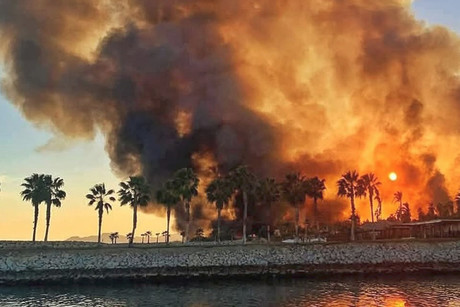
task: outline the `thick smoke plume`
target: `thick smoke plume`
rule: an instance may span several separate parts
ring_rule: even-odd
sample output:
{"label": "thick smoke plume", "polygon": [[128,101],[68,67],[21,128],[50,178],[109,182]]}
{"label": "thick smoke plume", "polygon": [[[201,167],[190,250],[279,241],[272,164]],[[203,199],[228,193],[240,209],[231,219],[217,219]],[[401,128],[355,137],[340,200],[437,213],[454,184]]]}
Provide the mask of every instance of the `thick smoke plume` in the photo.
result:
{"label": "thick smoke plume", "polygon": [[[239,164],[248,164],[260,175],[280,177],[289,171],[298,170],[309,176],[317,175],[327,179],[329,205],[335,202],[335,182],[345,170],[373,171],[381,178],[384,216],[395,210],[390,201],[395,190],[403,191],[405,199],[415,206],[424,206],[434,198],[444,200],[458,188],[459,176],[454,170],[459,161],[460,41],[455,34],[442,27],[429,27],[413,17],[409,1],[397,0],[144,0],[109,1],[75,0],[58,1],[48,0],[0,0],[0,19],[1,51],[6,75],[3,86],[9,98],[29,120],[72,138],[93,138],[99,129],[106,137],[106,148],[116,172],[124,176],[142,172],[156,185],[180,167],[200,168],[196,155],[206,156],[224,172]],[[392,184],[386,178],[390,171],[398,172],[399,180]],[[359,213],[363,218],[370,215],[364,201]]]}

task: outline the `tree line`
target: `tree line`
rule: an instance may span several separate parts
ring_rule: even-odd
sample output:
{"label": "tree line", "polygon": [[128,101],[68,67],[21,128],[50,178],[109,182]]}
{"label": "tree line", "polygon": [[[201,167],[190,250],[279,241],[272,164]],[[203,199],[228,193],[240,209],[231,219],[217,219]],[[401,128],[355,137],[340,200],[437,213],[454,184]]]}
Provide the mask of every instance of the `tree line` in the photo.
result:
{"label": "tree line", "polygon": [[[242,241],[246,244],[247,234],[248,204],[250,195],[252,200],[262,204],[270,214],[273,203],[283,200],[290,204],[294,212],[295,240],[299,240],[299,223],[300,209],[308,196],[313,202],[312,226],[319,231],[318,210],[318,201],[322,200],[326,189],[325,180],[318,177],[306,177],[298,173],[288,173],[282,181],[278,181],[273,178],[257,178],[248,166],[239,166],[225,175],[218,174],[205,188],[205,195],[208,202],[215,205],[217,213],[217,231],[216,240],[220,243],[221,235],[221,212],[238,194],[242,199],[243,204],[242,225]],[[163,235],[167,244],[170,238],[170,223],[171,211],[181,205],[185,212],[185,218],[186,226],[183,234],[183,241],[188,242],[190,237],[191,208],[193,198],[198,197],[199,176],[190,168],[184,168],[175,172],[171,179],[165,181],[163,185],[153,193],[147,181],[141,176],[132,176],[126,181],[121,182],[117,193],[112,189],[106,189],[104,183],[94,185],[86,196],[89,205],[94,206],[98,216],[98,242],[101,243],[101,232],[104,210],[107,214],[112,208],[112,204],[116,201],[115,192],[122,207],[128,204],[132,209],[132,231],[128,234],[129,244],[133,243],[137,225],[137,216],[138,208],[146,206],[153,200],[165,206],[167,228]],[[347,171],[337,182],[337,196],[349,199],[350,203],[351,221],[350,240],[355,240],[356,223],[359,218],[356,213],[355,200],[364,197],[368,198],[371,215],[371,221],[380,220],[382,209],[382,202],[379,189],[381,183],[373,173],[361,175],[356,171]],[[24,179],[22,186],[24,190],[20,192],[24,200],[31,202],[34,208],[33,241],[36,241],[36,229],[40,203],[46,203],[46,228],[44,240],[48,241],[48,236],[52,206],[60,207],[67,194],[63,191],[64,180],[58,177],[54,178],[50,175],[34,174]],[[389,220],[410,221],[410,211],[408,203],[404,203],[402,199],[402,192],[397,191],[394,196],[394,201],[399,204],[396,214],[390,215]],[[270,216],[266,221],[267,238],[270,242]],[[118,233],[112,233],[110,237],[113,243],[118,237]],[[141,234],[150,241],[151,231]],[[429,209],[427,216],[433,215]],[[460,194],[456,197],[460,203]],[[374,202],[378,203],[374,209]]]}

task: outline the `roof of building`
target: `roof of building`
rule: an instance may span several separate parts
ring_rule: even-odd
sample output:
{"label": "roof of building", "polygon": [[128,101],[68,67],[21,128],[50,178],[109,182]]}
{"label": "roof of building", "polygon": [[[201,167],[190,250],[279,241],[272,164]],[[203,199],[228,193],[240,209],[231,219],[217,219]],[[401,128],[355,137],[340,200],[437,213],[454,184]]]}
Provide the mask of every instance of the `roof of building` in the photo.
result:
{"label": "roof of building", "polygon": [[460,223],[460,219],[437,219],[433,220],[425,221],[406,223],[406,224],[411,226],[426,225],[430,224],[447,223]]}
{"label": "roof of building", "polygon": [[400,222],[395,222],[384,220],[380,220],[378,221],[373,223],[371,222],[366,222],[364,223],[360,226],[362,230],[367,231],[372,231],[374,230],[379,231],[384,230],[396,225],[400,225],[404,224]]}
{"label": "roof of building", "polygon": [[446,223],[460,223],[460,219],[434,219],[434,220],[415,222],[406,223],[382,220],[372,223],[373,222],[365,222],[360,226],[361,230],[366,231],[380,231],[391,228],[406,228],[412,226],[429,225],[433,224]]}

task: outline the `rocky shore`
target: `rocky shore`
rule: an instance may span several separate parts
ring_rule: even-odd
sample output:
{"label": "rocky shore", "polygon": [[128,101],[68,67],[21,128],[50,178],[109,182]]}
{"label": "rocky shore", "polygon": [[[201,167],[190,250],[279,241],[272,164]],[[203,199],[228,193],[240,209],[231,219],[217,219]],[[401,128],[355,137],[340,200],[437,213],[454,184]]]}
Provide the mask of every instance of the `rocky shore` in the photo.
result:
{"label": "rocky shore", "polygon": [[148,280],[159,281],[169,279],[178,280],[190,278],[251,277],[302,275],[419,272],[460,272],[460,241],[438,242],[417,242],[381,242],[303,245],[286,244],[262,245],[250,244],[246,246],[237,245],[223,246],[208,245],[196,246],[160,246],[153,244],[135,245],[132,249],[122,245],[98,245],[94,243],[70,242],[31,243],[27,242],[0,242],[0,284],[67,282],[96,282],[102,280]]}

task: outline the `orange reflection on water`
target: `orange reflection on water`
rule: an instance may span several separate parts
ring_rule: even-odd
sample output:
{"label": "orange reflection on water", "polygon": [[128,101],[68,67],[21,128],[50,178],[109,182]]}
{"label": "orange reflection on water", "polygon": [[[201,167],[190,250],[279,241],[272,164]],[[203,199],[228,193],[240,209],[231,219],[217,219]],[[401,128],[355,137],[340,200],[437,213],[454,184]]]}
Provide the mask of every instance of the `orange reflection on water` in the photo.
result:
{"label": "orange reflection on water", "polygon": [[406,302],[403,298],[399,297],[392,297],[390,298],[386,298],[384,302],[384,306],[389,307],[407,307]]}

